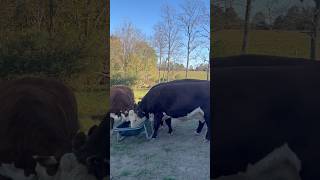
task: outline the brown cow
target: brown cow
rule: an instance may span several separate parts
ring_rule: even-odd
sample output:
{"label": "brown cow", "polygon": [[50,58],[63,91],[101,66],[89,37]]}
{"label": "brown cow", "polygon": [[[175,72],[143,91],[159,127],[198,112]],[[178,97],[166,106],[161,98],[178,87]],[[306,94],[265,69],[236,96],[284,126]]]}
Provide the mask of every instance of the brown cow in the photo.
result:
{"label": "brown cow", "polygon": [[26,175],[33,174],[36,163],[33,157],[34,155],[45,156],[53,156],[59,160],[63,154],[72,151],[72,140],[79,128],[79,124],[77,116],[77,107],[76,100],[73,93],[64,85],[56,80],[52,80],[36,78],[24,78],[19,80],[7,81],[2,81],[0,88],[0,100],[1,104],[0,109],[0,163],[14,163],[16,167],[24,169]]}
{"label": "brown cow", "polygon": [[[134,94],[132,90],[128,87],[123,85],[115,85],[117,86],[112,86],[110,90],[110,108],[109,112],[112,113],[113,113],[119,116],[121,115],[121,112],[130,111],[128,110],[134,109],[135,102],[134,99]],[[111,124],[110,128],[114,127],[113,126],[114,120],[115,119],[111,118]]]}

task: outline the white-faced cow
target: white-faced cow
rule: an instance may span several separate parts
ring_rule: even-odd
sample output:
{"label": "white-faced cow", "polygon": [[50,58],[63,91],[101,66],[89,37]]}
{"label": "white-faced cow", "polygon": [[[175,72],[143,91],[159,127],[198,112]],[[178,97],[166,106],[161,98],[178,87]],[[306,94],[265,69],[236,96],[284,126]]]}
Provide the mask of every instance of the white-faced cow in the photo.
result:
{"label": "white-faced cow", "polygon": [[[128,87],[123,85],[115,85],[117,86],[112,86],[110,90],[110,107],[109,111],[111,116],[111,124],[110,128],[113,128],[114,121],[116,118],[114,117],[118,117],[127,116],[128,111],[134,109],[135,103],[134,98],[134,94],[132,90]],[[120,115],[123,114],[122,116]]]}
{"label": "white-faced cow", "polygon": [[9,164],[13,163],[16,167],[24,170],[25,175],[29,175],[35,173],[35,169],[36,162],[33,158],[34,155],[47,156],[54,156],[58,161],[64,153],[72,152],[72,139],[79,129],[79,125],[77,115],[77,106],[75,98],[72,92],[64,85],[58,81],[36,78],[24,78],[19,80],[7,81],[2,81],[0,88],[0,160],[1,164]]}
{"label": "white-faced cow", "polygon": [[216,178],[220,176],[234,174],[240,171],[244,171],[248,163],[253,164],[276,148],[287,142],[289,146],[301,161],[302,165],[301,175],[302,179],[313,180],[320,179],[318,164],[320,160],[320,143],[319,139],[320,133],[320,113],[319,109],[320,105],[320,62],[304,59],[251,55],[240,56],[220,58],[213,59],[214,64],[212,81],[213,115],[212,129],[213,135],[212,155],[213,159],[211,165],[213,169],[211,177]]}
{"label": "white-faced cow", "polygon": [[[177,80],[172,82],[164,83],[159,84],[151,88],[138,104],[136,110],[139,118],[146,116],[150,113],[154,113],[154,133],[152,137],[156,138],[158,129],[160,125],[164,113],[169,116],[175,118],[186,116],[190,112],[199,107],[203,110],[205,122],[207,123],[208,131],[205,139],[210,139],[210,128],[209,124],[210,116],[210,82],[202,80],[191,80],[187,79],[185,80]],[[172,131],[171,122],[171,118],[167,118],[166,122],[169,128],[169,133],[173,132]],[[204,124],[199,120],[199,125],[196,132],[200,132]]]}

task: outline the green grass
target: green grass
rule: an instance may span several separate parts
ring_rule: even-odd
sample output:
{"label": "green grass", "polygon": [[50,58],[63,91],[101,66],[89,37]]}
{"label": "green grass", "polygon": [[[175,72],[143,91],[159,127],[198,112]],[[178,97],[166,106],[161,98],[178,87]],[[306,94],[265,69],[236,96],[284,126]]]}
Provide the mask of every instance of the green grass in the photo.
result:
{"label": "green grass", "polygon": [[163,180],[175,180],[175,178],[171,177],[164,177]]}
{"label": "green grass", "polygon": [[[207,78],[206,71],[188,71],[188,79],[195,79],[206,80]],[[185,79],[185,71],[172,71],[174,72],[170,72],[170,76],[168,77],[172,80],[173,79]],[[166,76],[166,73],[164,71],[161,71],[160,76],[163,77],[163,75],[164,75],[165,78]],[[164,73],[165,73],[165,74],[162,74]]]}
{"label": "green grass", "polygon": [[108,95],[109,93],[105,91],[94,91],[92,92],[75,92],[75,94],[78,106],[78,114],[81,127],[80,131],[87,131],[92,125],[100,123],[98,122],[100,121],[92,119],[92,116],[102,115],[107,112],[108,108],[108,102],[109,98]]}
{"label": "green grass", "polygon": [[[310,40],[306,34],[298,32],[292,31],[274,31],[258,30],[253,31],[249,31],[247,53],[251,54],[255,54],[274,55],[281,56],[294,57],[309,58],[309,54]],[[213,34],[215,41],[217,41],[213,48],[214,56],[225,56],[236,55],[240,54],[241,47],[242,43],[242,30],[222,30],[224,31],[217,32]],[[320,52],[320,48],[318,44],[318,55]]]}

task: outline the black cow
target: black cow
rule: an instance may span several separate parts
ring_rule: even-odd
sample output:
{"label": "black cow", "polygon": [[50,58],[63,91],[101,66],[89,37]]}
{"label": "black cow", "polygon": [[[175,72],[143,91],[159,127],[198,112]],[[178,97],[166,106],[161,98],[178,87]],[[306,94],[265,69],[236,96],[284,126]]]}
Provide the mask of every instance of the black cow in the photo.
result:
{"label": "black cow", "polygon": [[[203,110],[205,122],[207,123],[208,131],[206,137],[209,141],[210,137],[210,130],[209,126],[210,112],[210,106],[209,102],[210,94],[210,82],[202,80],[177,80],[174,82],[162,83],[151,88],[138,104],[136,110],[139,117],[141,118],[148,115],[150,113],[154,113],[154,133],[152,137],[156,138],[158,129],[163,116],[163,111],[169,116],[175,118],[184,116],[188,113],[199,107]],[[171,122],[171,118],[166,120],[169,129],[169,133],[173,132],[172,131]],[[204,124],[199,121],[199,125],[196,132],[200,132]]]}
{"label": "black cow", "polygon": [[[318,172],[318,163],[320,159],[320,142],[318,138],[320,134],[320,112],[318,108],[320,107],[320,62],[317,62],[305,59],[299,59],[267,56],[247,55],[214,59],[212,78],[213,94],[213,122],[212,126],[213,136],[213,165],[212,177],[215,178],[224,175],[236,174],[239,171],[244,171],[248,163],[254,163],[265,156],[277,147],[287,142],[288,144],[302,162],[302,168],[301,175],[302,179],[313,180],[320,179],[320,175]],[[242,60],[245,64],[241,65]]]}
{"label": "black cow", "polygon": [[102,180],[104,177],[109,176],[109,171],[110,165],[107,159],[107,155],[109,158],[110,150],[107,141],[109,140],[108,133],[107,133],[110,128],[110,115],[108,112],[105,117],[98,126],[95,125],[90,128],[86,142],[78,149],[74,152],[79,162],[83,164],[88,168],[88,172],[96,176],[98,180]]}

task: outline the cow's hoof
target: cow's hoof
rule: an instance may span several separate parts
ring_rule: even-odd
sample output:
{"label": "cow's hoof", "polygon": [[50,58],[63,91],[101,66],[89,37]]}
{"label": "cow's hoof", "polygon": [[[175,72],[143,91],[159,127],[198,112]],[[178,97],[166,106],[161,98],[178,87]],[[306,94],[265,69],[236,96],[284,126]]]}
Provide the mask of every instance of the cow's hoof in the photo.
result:
{"label": "cow's hoof", "polygon": [[199,135],[201,134],[196,131],[194,131],[194,134],[198,136]]}
{"label": "cow's hoof", "polygon": [[206,139],[204,139],[203,142],[206,143],[210,143],[210,140]]}
{"label": "cow's hoof", "polygon": [[169,135],[173,135],[173,130],[172,132],[168,132]]}
{"label": "cow's hoof", "polygon": [[152,136],[151,141],[155,141],[156,139],[157,138],[153,137]]}

